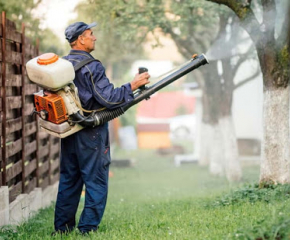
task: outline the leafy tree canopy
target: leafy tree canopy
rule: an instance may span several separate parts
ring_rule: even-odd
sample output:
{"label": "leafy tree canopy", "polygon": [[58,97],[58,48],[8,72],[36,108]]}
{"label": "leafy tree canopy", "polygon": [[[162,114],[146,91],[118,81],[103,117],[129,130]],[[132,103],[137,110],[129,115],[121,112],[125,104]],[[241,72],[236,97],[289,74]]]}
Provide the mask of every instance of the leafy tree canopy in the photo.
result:
{"label": "leafy tree canopy", "polygon": [[15,22],[17,30],[21,32],[21,26],[23,22],[25,25],[25,35],[31,39],[35,44],[37,39],[39,40],[40,44],[40,52],[54,52],[60,55],[64,54],[63,53],[63,47],[60,42],[56,35],[49,29],[41,29],[39,26],[42,19],[35,17],[35,11],[37,11],[37,8],[42,1],[43,0],[8,0],[10,1],[4,0],[0,0],[0,9],[6,13],[6,17],[12,21]]}
{"label": "leafy tree canopy", "polygon": [[128,67],[131,63],[135,59],[142,56],[142,49],[138,44],[137,37],[132,35],[128,38],[123,36],[127,34],[123,26],[124,31],[120,31],[120,27],[115,20],[114,11],[113,9],[119,4],[119,1],[102,1],[100,0],[92,1],[89,0],[82,3],[77,6],[78,18],[79,21],[90,22],[96,21],[98,24],[96,28],[94,28],[94,32],[97,38],[96,51],[93,52],[99,60],[100,59],[104,64],[109,63],[115,66],[115,62],[124,67]]}
{"label": "leafy tree canopy", "polygon": [[[200,52],[205,51],[216,34],[218,29],[218,20],[219,14],[229,14],[229,12],[225,7],[221,7],[199,0],[195,1],[189,0],[141,0],[137,2],[134,0],[112,1],[88,0],[87,2],[91,12],[87,15],[94,16],[98,16],[104,28],[108,31],[113,30],[119,37],[122,41],[131,41],[139,43],[145,40],[148,32],[156,33],[156,29],[161,29],[162,32],[171,36],[177,45],[179,50],[183,56],[188,57],[194,52]],[[156,37],[156,44],[159,44],[157,34]]]}
{"label": "leafy tree canopy", "polygon": [[21,0],[23,1],[15,0],[0,0],[0,8],[1,10],[6,12],[6,17],[15,23],[17,27],[17,29],[21,29],[21,23],[25,23],[27,35],[35,37],[36,36],[38,36],[39,32],[40,31],[38,27],[39,25],[40,19],[34,17],[33,11],[34,11],[41,2],[41,0]]}

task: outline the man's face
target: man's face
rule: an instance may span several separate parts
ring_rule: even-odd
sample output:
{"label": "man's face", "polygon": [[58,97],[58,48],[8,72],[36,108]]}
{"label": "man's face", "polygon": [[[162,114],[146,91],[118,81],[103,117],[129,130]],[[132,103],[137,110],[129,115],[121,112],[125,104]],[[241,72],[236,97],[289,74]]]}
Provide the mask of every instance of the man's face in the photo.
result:
{"label": "man's face", "polygon": [[95,44],[96,38],[93,33],[91,29],[87,29],[89,30],[85,30],[81,36],[80,36],[85,49],[88,52],[92,52],[95,48]]}

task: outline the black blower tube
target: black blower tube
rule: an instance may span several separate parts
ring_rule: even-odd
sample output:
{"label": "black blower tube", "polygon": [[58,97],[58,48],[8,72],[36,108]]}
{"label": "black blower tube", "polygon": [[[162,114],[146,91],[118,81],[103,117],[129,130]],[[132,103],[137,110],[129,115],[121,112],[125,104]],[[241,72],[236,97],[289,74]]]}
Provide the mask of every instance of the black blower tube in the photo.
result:
{"label": "black blower tube", "polygon": [[78,122],[81,126],[86,127],[94,127],[102,124],[122,115],[126,111],[131,107],[136,104],[145,99],[149,99],[150,96],[161,89],[190,72],[194,70],[203,65],[208,64],[208,60],[204,54],[200,55],[192,58],[189,63],[165,77],[156,83],[146,88],[145,90],[141,91],[134,96],[134,100],[129,103],[128,105],[114,109],[106,109],[102,111],[96,112],[91,116],[85,117],[79,113],[74,114],[70,116],[74,121]]}

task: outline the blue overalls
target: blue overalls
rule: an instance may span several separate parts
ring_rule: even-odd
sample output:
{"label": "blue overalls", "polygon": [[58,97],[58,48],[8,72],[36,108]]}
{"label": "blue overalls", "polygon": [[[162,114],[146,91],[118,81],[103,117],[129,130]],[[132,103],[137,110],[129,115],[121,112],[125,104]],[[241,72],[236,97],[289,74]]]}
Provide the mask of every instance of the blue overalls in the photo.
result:
{"label": "blue overalls", "polygon": [[[75,216],[84,184],[85,186],[85,204],[78,225],[79,230],[84,233],[92,230],[96,230],[101,221],[106,205],[108,189],[108,179],[109,165],[111,161],[110,154],[110,147],[108,129],[108,123],[92,128],[86,128],[61,140],[60,181],[55,210],[55,219],[54,223],[56,231],[71,231],[75,226]],[[79,91],[79,95],[83,108],[88,110],[99,109],[105,107],[109,109],[123,106],[132,101],[134,97],[132,92],[130,83],[125,84],[119,88],[115,88],[109,81],[105,74],[105,70],[101,63],[97,61],[93,61],[81,68],[76,74],[74,82]],[[70,54],[64,58],[68,59],[74,65],[86,58],[94,58],[88,53],[83,51],[71,50]]]}

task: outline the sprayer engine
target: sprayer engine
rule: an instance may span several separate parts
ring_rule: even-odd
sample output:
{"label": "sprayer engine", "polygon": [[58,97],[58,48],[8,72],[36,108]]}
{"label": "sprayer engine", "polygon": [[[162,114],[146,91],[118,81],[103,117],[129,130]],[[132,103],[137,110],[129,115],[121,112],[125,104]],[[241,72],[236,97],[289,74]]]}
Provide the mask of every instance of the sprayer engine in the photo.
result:
{"label": "sprayer engine", "polygon": [[125,106],[113,109],[107,109],[100,111],[91,111],[91,115],[84,117],[83,112],[84,110],[81,105],[77,89],[73,82],[75,75],[75,71],[88,62],[86,61],[74,68],[72,64],[68,61],[59,57],[53,53],[46,53],[27,62],[26,67],[29,79],[34,82],[44,89],[34,94],[35,112],[40,116],[39,121],[40,127],[50,134],[62,138],[70,135],[80,130],[85,127],[95,127],[111,120],[121,115],[131,107],[144,99],[148,100],[151,95],[178,79],[197,68],[208,63],[207,59],[203,54],[199,55],[193,55],[192,59],[186,63],[164,75],[154,84],[148,87],[140,88],[134,95],[134,100]]}
{"label": "sprayer engine", "polygon": [[59,124],[63,122],[68,120],[68,117],[64,102],[61,96],[53,92],[46,90],[42,90],[39,92],[34,94],[34,102],[36,110],[35,112],[39,114],[40,117],[44,120],[57,124]]}

